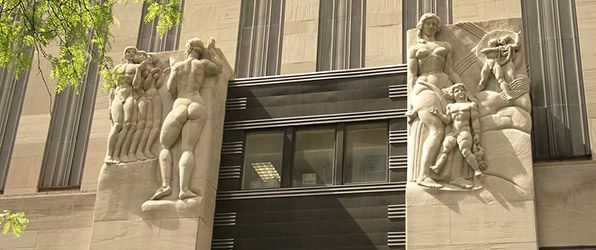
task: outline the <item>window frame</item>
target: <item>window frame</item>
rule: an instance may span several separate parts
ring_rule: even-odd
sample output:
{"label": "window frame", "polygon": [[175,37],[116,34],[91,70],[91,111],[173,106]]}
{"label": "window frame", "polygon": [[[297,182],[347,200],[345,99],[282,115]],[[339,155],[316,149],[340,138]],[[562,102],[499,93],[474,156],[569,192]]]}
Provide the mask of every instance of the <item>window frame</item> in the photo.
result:
{"label": "window frame", "polygon": [[[254,191],[259,190],[285,189],[290,188],[314,188],[357,185],[364,185],[385,184],[390,182],[389,158],[391,151],[391,146],[389,142],[389,134],[391,127],[391,119],[382,119],[380,120],[375,120],[326,124],[316,124],[304,126],[294,126],[278,128],[272,128],[248,130],[244,131],[242,136],[245,146],[241,158],[241,167],[240,190],[250,190]],[[382,181],[366,182],[354,182],[346,184],[344,173],[345,167],[346,148],[347,132],[346,127],[350,125],[363,124],[371,124],[380,123],[385,125],[386,135],[384,169],[385,177]],[[296,131],[300,128],[334,125],[335,135],[333,162],[331,173],[332,175],[330,184],[323,185],[301,186],[293,186],[294,165],[296,136]],[[257,132],[265,132],[267,131],[283,131],[284,135],[284,139],[282,152],[281,181],[280,187],[264,188],[245,188],[245,162],[247,149],[246,139],[248,134]]]}

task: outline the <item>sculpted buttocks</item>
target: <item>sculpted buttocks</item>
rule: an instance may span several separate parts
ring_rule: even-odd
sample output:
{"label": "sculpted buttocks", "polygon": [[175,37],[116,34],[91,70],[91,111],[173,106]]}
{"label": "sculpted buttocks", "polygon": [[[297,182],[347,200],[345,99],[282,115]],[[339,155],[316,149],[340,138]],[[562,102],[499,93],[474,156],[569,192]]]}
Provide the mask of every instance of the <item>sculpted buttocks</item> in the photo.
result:
{"label": "sculpted buttocks", "polygon": [[187,59],[177,63],[173,66],[167,84],[167,88],[170,94],[177,99],[174,102],[172,111],[165,118],[160,139],[161,146],[160,165],[162,184],[151,199],[157,200],[169,195],[172,191],[170,180],[173,162],[171,149],[176,141],[181,140],[181,146],[182,154],[179,161],[180,175],[180,192],[178,196],[180,200],[199,196],[189,189],[190,179],[195,163],[194,150],[208,115],[208,111],[200,92],[207,76],[213,76],[221,72],[221,66],[213,57],[214,43],[213,39],[206,50],[201,40],[197,39],[190,39],[186,45]]}

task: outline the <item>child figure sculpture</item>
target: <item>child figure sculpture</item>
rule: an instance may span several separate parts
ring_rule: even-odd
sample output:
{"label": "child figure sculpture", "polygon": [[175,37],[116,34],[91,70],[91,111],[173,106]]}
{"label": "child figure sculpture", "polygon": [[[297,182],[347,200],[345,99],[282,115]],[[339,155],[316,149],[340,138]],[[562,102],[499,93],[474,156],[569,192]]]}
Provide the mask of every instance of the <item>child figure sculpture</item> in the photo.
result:
{"label": "child figure sculpture", "polygon": [[[458,146],[461,153],[467,163],[474,171],[475,178],[483,174],[483,170],[487,169],[482,157],[483,148],[480,145],[480,123],[476,103],[470,99],[471,97],[463,84],[459,83],[445,89],[447,96],[452,97],[456,103],[447,104],[446,108],[447,112],[443,114],[435,108],[429,112],[438,117],[446,124],[452,124],[452,130],[445,137],[443,141],[441,150],[436,164],[430,167],[433,172],[438,173],[447,161],[448,155],[455,146]],[[466,189],[472,188],[475,184],[467,182],[454,183]]]}
{"label": "child figure sculpture", "polygon": [[[507,101],[514,99],[511,94],[509,86],[511,81],[515,78],[513,61],[515,54],[519,48],[520,44],[519,39],[521,32],[518,32],[514,41],[510,36],[506,36],[499,38],[493,38],[488,41],[488,48],[483,49],[479,52],[486,56],[486,60],[481,71],[481,79],[478,85],[478,90],[480,91],[484,89],[489,77],[489,74],[492,72],[506,97]],[[507,81],[506,78],[510,78]]]}

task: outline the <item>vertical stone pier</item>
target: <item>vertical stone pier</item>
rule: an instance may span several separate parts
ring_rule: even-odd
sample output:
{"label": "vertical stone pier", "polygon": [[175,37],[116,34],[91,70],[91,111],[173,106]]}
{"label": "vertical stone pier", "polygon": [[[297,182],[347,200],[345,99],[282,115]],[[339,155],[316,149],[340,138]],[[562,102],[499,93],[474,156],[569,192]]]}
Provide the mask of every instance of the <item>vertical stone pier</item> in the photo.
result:
{"label": "vertical stone pier", "polygon": [[[190,133],[201,133],[194,149],[195,163],[190,182],[190,189],[199,196],[179,200],[179,169],[178,164],[182,153],[180,147],[181,141],[180,137],[171,149],[172,155],[171,194],[157,200],[150,199],[161,185],[160,163],[158,159],[152,159],[127,163],[111,164],[104,164],[101,170],[97,192],[90,249],[210,249],[216,196],[226,97],[228,80],[233,79],[233,71],[220,50],[216,48],[210,49],[212,62],[218,60],[221,72],[210,77],[205,76],[200,93],[206,107],[206,121],[201,131],[190,131]],[[169,93],[166,86],[172,70],[167,68],[186,59],[185,51],[157,52],[163,73],[158,80],[162,85],[158,92],[163,104],[162,125],[163,120],[171,110],[176,97]],[[159,156],[160,150],[159,139],[156,139],[152,149],[154,155]],[[184,94],[178,89],[179,96]]]}
{"label": "vertical stone pier", "polygon": [[[531,108],[529,94],[530,81],[527,77],[522,36],[517,34],[522,28],[521,19],[507,19],[478,22],[464,22],[446,26],[432,27],[437,18],[428,15],[422,17],[421,28],[408,31],[409,117],[408,140],[408,181],[406,189],[406,244],[408,249],[537,249],[536,223],[531,136]],[[463,83],[463,87],[453,87],[457,83]],[[458,98],[458,91],[466,93]]]}

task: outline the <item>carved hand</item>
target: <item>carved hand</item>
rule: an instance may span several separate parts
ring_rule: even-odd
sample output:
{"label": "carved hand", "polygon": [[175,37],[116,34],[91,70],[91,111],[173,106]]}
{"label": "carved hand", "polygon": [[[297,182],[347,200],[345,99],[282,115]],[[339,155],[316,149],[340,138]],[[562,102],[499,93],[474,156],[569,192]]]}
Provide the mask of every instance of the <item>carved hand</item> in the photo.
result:
{"label": "carved hand", "polygon": [[417,111],[415,111],[409,110],[411,111],[407,111],[405,114],[407,118],[407,122],[410,123],[412,123],[417,117],[418,116]]}
{"label": "carved hand", "polygon": [[215,47],[215,40],[214,38],[210,38],[208,45],[208,49],[214,49]]}
{"label": "carved hand", "polygon": [[438,113],[438,109],[436,107],[432,107],[428,109],[428,110],[430,114],[437,115]]}

